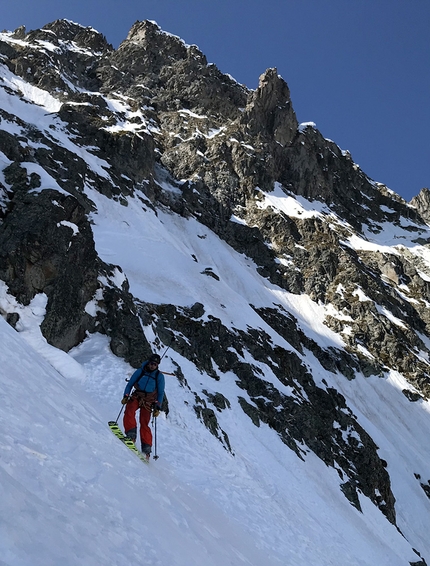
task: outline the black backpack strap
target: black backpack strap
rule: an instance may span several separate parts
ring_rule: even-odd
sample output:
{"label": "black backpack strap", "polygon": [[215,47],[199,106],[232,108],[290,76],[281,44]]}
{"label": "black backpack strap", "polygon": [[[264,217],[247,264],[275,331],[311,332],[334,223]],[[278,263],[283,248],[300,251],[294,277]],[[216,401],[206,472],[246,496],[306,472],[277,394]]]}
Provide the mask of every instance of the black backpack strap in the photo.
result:
{"label": "black backpack strap", "polygon": [[[138,383],[144,374],[147,364],[141,368],[141,372],[140,375],[136,381],[134,386],[136,390],[140,390],[141,389],[137,387]],[[156,389],[158,393],[158,377],[160,372],[157,368],[156,373],[155,379],[156,381]],[[145,386],[146,387],[150,377],[153,377],[148,374],[148,378],[146,383]]]}

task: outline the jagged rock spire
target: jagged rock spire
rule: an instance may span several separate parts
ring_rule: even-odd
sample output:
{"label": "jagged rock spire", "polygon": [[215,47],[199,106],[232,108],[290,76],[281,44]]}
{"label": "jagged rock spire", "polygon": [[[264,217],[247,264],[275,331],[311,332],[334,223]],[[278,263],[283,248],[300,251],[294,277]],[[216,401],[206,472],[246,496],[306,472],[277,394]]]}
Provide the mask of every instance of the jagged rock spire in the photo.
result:
{"label": "jagged rock spire", "polygon": [[419,213],[426,222],[430,222],[430,190],[427,188],[423,188],[418,195],[413,198],[410,203],[412,206],[416,207]]}
{"label": "jagged rock spire", "polygon": [[261,75],[258,88],[251,93],[245,111],[242,122],[247,124],[247,129],[250,135],[265,135],[273,138],[282,145],[288,144],[293,138],[297,132],[298,123],[291,102],[289,89],[287,84],[277,72],[277,68],[271,68]]}

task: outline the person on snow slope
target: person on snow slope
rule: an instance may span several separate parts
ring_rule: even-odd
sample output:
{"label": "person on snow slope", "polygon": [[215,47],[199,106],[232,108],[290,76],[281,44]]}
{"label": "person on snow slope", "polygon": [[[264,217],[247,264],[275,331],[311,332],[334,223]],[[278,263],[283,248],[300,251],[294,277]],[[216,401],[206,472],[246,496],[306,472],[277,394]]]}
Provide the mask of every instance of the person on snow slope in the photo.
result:
{"label": "person on snow slope", "polygon": [[165,385],[165,376],[159,371],[158,367],[161,360],[159,354],[152,354],[148,360],[144,362],[141,367],[134,372],[125,388],[122,403],[126,405],[123,421],[124,429],[126,436],[135,443],[137,435],[136,412],[140,408],[140,435],[142,451],[149,459],[152,447],[152,432],[149,426],[151,415],[157,417],[160,411],[164,395]]}

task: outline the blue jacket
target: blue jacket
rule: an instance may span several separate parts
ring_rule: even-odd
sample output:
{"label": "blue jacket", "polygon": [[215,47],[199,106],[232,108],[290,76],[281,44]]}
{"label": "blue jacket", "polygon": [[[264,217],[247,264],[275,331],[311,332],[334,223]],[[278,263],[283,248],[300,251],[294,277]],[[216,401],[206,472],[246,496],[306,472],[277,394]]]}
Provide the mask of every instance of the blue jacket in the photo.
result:
{"label": "blue jacket", "polygon": [[145,369],[147,362],[146,360],[139,369],[134,372],[124,390],[124,396],[131,393],[133,386],[135,386],[137,390],[143,391],[150,393],[157,390],[157,403],[161,406],[163,400],[165,387],[165,377],[158,369],[151,372]]}

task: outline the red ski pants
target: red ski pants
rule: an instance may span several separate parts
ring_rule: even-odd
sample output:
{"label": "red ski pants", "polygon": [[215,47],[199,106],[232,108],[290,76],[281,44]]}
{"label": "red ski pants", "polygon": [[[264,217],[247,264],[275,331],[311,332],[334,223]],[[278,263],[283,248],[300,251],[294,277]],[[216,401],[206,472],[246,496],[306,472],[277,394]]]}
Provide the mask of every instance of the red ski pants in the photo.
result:
{"label": "red ski pants", "polygon": [[[136,412],[139,408],[139,399],[132,397],[126,405],[123,421],[124,429],[126,434],[133,429],[137,430],[136,417]],[[144,407],[141,407],[139,416],[140,424],[140,436],[142,444],[146,444],[152,447],[152,432],[149,426],[149,424],[151,417],[151,412]]]}

